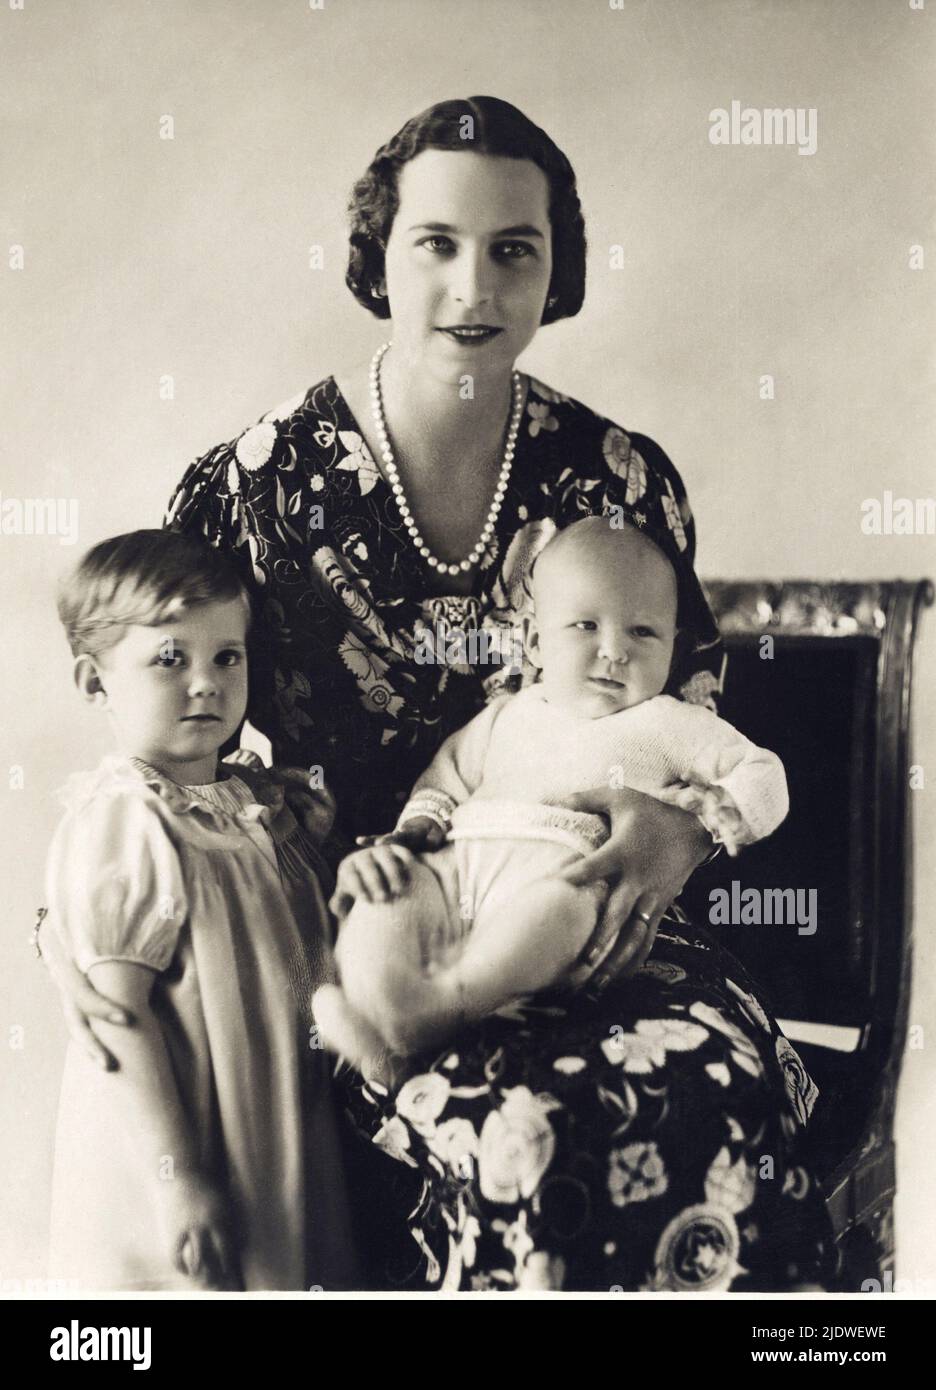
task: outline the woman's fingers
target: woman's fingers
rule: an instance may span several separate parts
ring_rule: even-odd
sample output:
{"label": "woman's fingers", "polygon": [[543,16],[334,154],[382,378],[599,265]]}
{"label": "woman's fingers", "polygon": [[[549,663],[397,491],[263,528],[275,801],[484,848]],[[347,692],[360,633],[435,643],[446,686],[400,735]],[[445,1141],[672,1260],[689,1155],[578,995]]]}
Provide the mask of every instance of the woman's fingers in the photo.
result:
{"label": "woman's fingers", "polygon": [[584,886],[602,879],[615,879],[619,877],[622,869],[621,848],[612,838],[598,849],[580,859],[559,873],[557,877],[574,886]]}
{"label": "woman's fingers", "polygon": [[63,997],[65,1005],[71,1004],[85,1017],[96,1017],[114,1024],[125,1026],[133,1021],[133,1015],[127,1010],[97,991],[84,974],[67,954],[64,945],[47,926],[40,942],[43,956],[47,962],[54,981]]}
{"label": "woman's fingers", "polygon": [[105,1070],[117,1069],[117,1061],[95,1035],[86,1016],[78,1005],[67,996],[63,996],[63,1009],[66,1026],[70,1037],[95,1064]]}
{"label": "woman's fingers", "polygon": [[641,967],[649,955],[652,948],[663,909],[658,909],[649,895],[641,895],[631,910],[628,921],[613,947],[596,971],[592,982],[597,989],[602,990],[615,979],[625,977],[634,973]]}
{"label": "woman's fingers", "polygon": [[608,952],[617,940],[630,912],[636,896],[626,883],[621,883],[610,894],[591,937],[580,954],[580,959],[584,967],[592,970]]}

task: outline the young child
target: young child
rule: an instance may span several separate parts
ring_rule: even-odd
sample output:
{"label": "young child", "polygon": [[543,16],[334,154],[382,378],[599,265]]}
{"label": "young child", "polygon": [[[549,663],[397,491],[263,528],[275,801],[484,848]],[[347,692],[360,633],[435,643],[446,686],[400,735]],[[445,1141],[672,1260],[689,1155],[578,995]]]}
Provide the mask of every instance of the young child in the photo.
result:
{"label": "young child", "polygon": [[568,808],[573,795],[598,786],[630,787],[693,811],[729,853],[772,832],[789,810],[784,770],[776,755],[756,746],[711,711],[664,695],[677,647],[678,579],[662,549],[635,527],[614,528],[606,518],[592,516],[561,530],[538,556],[532,578],[535,621],[527,645],[542,678],[515,695],[501,695],[445,743],[413,790],[394,834],[342,861],[333,907],[343,919],[336,952],[342,986],[325,985],[312,1005],[325,1042],[371,1075],[381,1076],[388,1050],[403,1055],[444,1039],[464,1021],[478,1019],[517,997],[554,985],[570,970],[596,925],[607,888],[577,888],[562,875],[608,838],[605,819]]}
{"label": "young child", "polygon": [[133,1015],[133,1027],[98,1025],[99,1035],[119,1062],[116,1071],[102,1072],[73,1042],[67,1054],[56,1135],[50,1273],[92,1289],[285,1289],[350,1287],[350,1241],[326,1059],[311,1049],[301,1003],[328,974],[327,916],[316,876],[317,851],[257,758],[241,754],[236,768],[218,764],[218,751],[241,725],[247,703],[249,599],[225,559],[197,538],[147,529],[105,541],[88,552],[60,592],[59,612],[74,655],[74,679],[85,701],[107,713],[119,750],[94,771],[71,778],[47,865],[49,920],[93,985]]}

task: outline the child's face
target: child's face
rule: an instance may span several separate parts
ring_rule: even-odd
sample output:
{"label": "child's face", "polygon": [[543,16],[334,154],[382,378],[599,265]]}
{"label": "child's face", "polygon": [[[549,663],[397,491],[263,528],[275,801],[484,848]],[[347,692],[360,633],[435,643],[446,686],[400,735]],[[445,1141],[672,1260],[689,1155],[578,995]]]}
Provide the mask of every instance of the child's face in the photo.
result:
{"label": "child's face", "polygon": [[660,693],[668,680],[676,632],[676,582],[668,561],[647,542],[628,548],[626,568],[617,565],[610,569],[600,551],[572,550],[548,564],[541,560],[534,577],[536,624],[533,658],[541,668],[546,698],[585,718],[598,718],[638,704]]}
{"label": "child's face", "polygon": [[236,731],[244,715],[247,701],[246,612],[243,602],[235,600],[200,604],[154,627],[129,625],[122,639],[95,661],[106,707],[114,725],[119,747],[128,755],[138,756],[177,781],[213,781],[219,747]]}

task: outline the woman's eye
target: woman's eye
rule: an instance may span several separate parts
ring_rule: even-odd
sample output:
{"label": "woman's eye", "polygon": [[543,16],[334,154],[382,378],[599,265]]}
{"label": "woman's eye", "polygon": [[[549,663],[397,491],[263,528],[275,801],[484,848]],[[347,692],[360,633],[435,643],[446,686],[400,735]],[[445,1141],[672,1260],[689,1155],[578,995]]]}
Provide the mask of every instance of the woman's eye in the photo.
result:
{"label": "woman's eye", "polygon": [[441,235],[434,235],[424,240],[419,244],[435,251],[446,250],[451,249],[452,244],[449,238]]}
{"label": "woman's eye", "polygon": [[228,667],[232,667],[240,664],[243,659],[243,653],[232,649],[219,652],[216,658],[216,663],[222,666]]}
{"label": "woman's eye", "polygon": [[519,242],[504,242],[498,244],[497,249],[498,254],[509,260],[519,260],[535,254],[534,248],[527,243]]}

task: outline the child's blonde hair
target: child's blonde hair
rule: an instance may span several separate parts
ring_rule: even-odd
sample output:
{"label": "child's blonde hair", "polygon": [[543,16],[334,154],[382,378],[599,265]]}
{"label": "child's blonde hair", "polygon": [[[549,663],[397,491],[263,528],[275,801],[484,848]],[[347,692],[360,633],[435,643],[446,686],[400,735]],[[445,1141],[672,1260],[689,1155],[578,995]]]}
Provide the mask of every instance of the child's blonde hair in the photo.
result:
{"label": "child's blonde hair", "polygon": [[229,560],[201,538],[170,530],[144,529],[113,537],[91,548],[59,585],[57,608],[73,655],[99,656],[117,643],[128,625],[156,626],[193,605],[242,599],[250,628],[251,608],[248,592]]}

